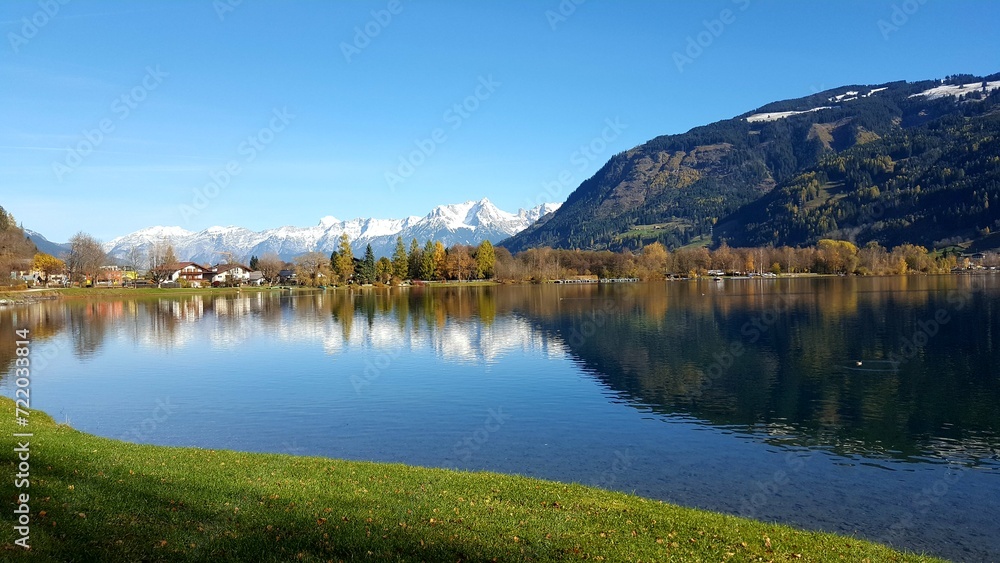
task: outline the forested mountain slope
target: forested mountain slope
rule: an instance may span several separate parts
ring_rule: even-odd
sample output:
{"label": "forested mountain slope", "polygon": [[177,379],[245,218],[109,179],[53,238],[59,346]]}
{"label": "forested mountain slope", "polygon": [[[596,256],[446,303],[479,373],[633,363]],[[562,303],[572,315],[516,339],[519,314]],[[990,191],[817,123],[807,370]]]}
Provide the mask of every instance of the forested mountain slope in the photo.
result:
{"label": "forested mountain slope", "polygon": [[986,77],[955,75],[945,80],[846,86],[802,98],[773,103],[743,115],[675,135],[662,136],[617,155],[573,192],[558,212],[502,243],[513,252],[536,246],[600,249],[636,249],[657,240],[673,248],[712,236],[716,244],[724,239],[732,245],[806,244],[830,237],[880,241],[884,244],[911,242],[928,245],[982,239],[999,226],[1000,202],[995,202],[1000,155],[997,136],[1000,89],[1000,74]]}

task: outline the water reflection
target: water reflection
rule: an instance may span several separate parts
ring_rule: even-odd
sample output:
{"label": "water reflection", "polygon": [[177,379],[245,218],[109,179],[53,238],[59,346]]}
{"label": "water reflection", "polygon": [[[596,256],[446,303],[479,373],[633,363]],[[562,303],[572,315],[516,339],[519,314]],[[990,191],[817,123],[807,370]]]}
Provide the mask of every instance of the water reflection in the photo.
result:
{"label": "water reflection", "polygon": [[[952,460],[997,466],[1000,442],[1000,352],[993,338],[1000,322],[997,281],[989,275],[860,279],[739,280],[650,284],[365,290],[290,294],[276,291],[227,296],[48,302],[0,312],[4,333],[28,325],[36,343],[65,336],[73,355],[82,361],[101,353],[104,342],[113,336],[146,348],[181,353],[195,348],[234,354],[262,335],[275,341],[317,344],[334,359],[348,347],[396,353],[426,351],[455,364],[495,365],[512,353],[574,358],[582,369],[631,406],[663,416],[692,418],[780,446],[822,448],[843,456],[865,456],[917,462]],[[8,373],[14,360],[12,339],[0,341],[0,366]]]}

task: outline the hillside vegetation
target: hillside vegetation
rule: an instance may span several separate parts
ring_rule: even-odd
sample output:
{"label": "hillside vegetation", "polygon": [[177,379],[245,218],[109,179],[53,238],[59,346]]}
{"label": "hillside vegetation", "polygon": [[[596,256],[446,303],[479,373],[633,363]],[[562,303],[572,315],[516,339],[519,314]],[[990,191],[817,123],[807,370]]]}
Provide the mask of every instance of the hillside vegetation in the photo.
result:
{"label": "hillside vegetation", "polygon": [[910,242],[930,247],[972,242],[984,247],[1000,246],[990,235],[1000,227],[1000,106],[1000,89],[995,87],[1000,75],[984,77],[952,76],[944,84],[956,86],[946,93],[922,94],[943,85],[938,81],[842,87],[803,98],[773,103],[738,117],[697,128],[683,134],[663,136],[615,156],[591,178],[581,184],[554,214],[501,244],[513,252],[535,247],[635,250],[655,241],[672,249],[710,237],[715,245],[725,240],[730,246],[805,245],[826,238],[850,240],[860,245],[874,240],[887,247]]}

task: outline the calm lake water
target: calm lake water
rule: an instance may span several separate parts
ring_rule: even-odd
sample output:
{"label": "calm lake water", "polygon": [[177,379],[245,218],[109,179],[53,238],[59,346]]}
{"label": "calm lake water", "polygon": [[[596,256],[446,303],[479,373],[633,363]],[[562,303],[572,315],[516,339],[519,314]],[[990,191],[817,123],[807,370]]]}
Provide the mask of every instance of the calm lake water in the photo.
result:
{"label": "calm lake water", "polygon": [[315,455],[511,473],[601,486],[685,505],[862,537],[958,560],[1000,560],[996,507],[1000,505],[1000,275],[970,276],[694,281],[643,284],[370,290],[295,294],[279,291],[238,296],[47,302],[0,310],[0,391],[13,396],[13,329],[31,328],[35,361],[31,405],[86,432],[145,443]]}

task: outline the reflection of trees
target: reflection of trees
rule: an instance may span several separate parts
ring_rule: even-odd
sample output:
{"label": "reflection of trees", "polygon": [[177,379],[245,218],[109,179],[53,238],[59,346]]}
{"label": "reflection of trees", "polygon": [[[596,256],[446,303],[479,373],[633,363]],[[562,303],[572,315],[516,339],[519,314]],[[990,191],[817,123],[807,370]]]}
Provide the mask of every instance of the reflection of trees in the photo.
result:
{"label": "reflection of trees", "polygon": [[119,300],[118,302],[91,302],[75,303],[68,308],[68,322],[74,354],[82,358],[92,356],[102,345],[106,334],[109,317],[121,318],[122,304]]}
{"label": "reflection of trees", "polygon": [[67,315],[65,309],[61,306],[54,306],[53,302],[47,301],[29,307],[17,308],[0,308],[0,378],[14,368],[14,361],[16,357],[16,340],[21,340],[15,334],[15,330],[29,329],[29,339],[36,362],[38,353],[58,336],[64,329],[67,323]]}
{"label": "reflection of trees", "polygon": [[[302,293],[257,292],[242,295],[46,303],[16,310],[18,328],[27,325],[36,344],[67,329],[76,356],[96,354],[112,328],[146,346],[181,348],[206,332],[197,325],[211,322],[211,344],[236,347],[261,334],[284,340],[315,340],[331,354],[345,345],[414,348],[425,346],[446,358],[474,362],[495,361],[509,350],[568,349],[590,374],[632,403],[670,415],[678,414],[763,435],[774,442],[830,446],[842,453],[861,452],[907,457],[940,450],[951,440],[997,447],[1000,434],[1000,352],[994,338],[1000,328],[1000,307],[984,277],[931,276],[903,278],[660,282],[656,283],[365,289]],[[883,360],[900,353],[900,337],[911,338],[939,309],[948,311],[951,321],[896,370],[851,370],[851,361]],[[9,371],[14,356],[13,339],[0,338],[0,365]],[[970,305],[958,312],[948,300],[949,290],[972,294]],[[3,334],[12,334],[14,310],[0,310]]]}
{"label": "reflection of trees", "polygon": [[[970,434],[990,437],[994,448],[1000,435],[1000,417],[992,406],[1000,402],[1000,351],[992,346],[991,330],[998,328],[998,305],[985,293],[975,293],[973,306],[955,312],[946,290],[959,290],[970,281],[949,276],[937,278],[890,278],[874,280],[818,280],[790,283],[764,291],[758,282],[717,286],[697,283],[635,286],[645,296],[629,290],[607,294],[615,305],[609,309],[598,300],[600,288],[590,289],[594,299],[563,299],[561,313],[531,314],[544,329],[559,334],[569,347],[609,387],[626,393],[635,402],[668,414],[689,414],[718,425],[731,425],[755,432],[794,429],[793,436],[782,436],[778,441],[830,445],[842,452],[884,453],[905,457],[927,453],[933,437],[968,441]],[[953,319],[897,370],[851,370],[855,360],[883,360],[900,353],[902,337],[911,338],[940,308],[948,311]],[[587,326],[600,325],[588,338]]]}

